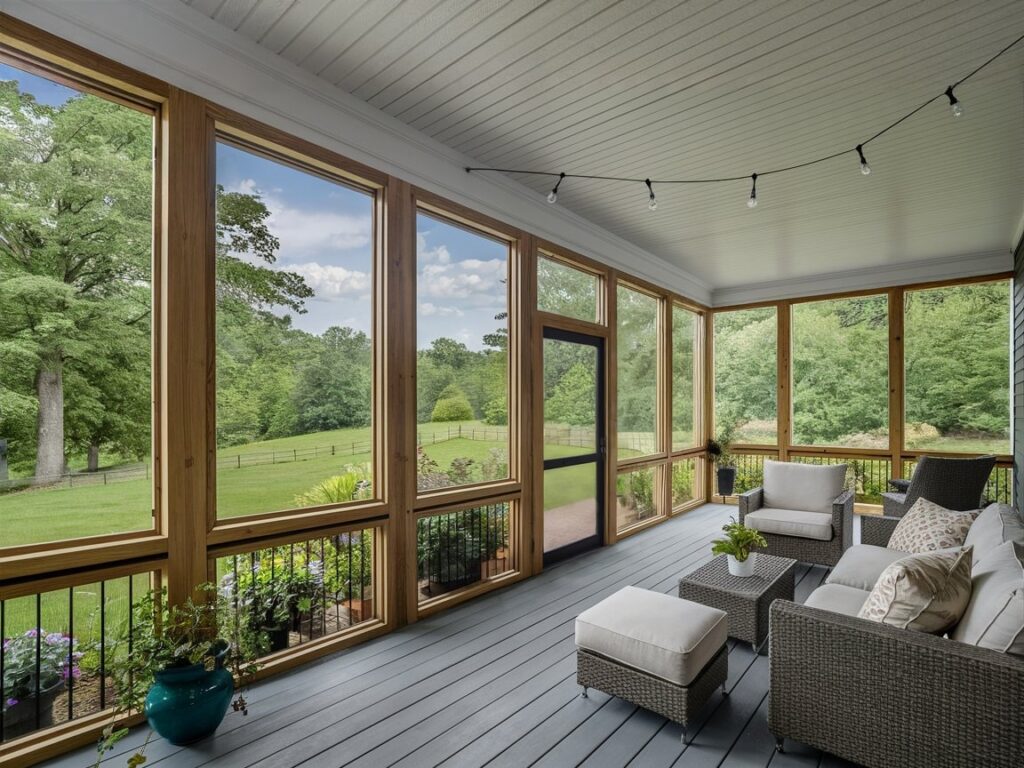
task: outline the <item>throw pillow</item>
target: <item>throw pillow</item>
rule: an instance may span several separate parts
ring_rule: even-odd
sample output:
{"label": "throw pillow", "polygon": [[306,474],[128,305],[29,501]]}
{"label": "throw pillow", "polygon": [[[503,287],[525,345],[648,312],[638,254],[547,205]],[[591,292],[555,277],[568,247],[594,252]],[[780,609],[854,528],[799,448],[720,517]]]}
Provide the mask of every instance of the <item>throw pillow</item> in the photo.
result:
{"label": "throw pillow", "polygon": [[902,628],[931,633],[940,633],[957,624],[966,609],[971,596],[971,547],[911,555],[895,562],[883,571],[857,616],[861,618]]}
{"label": "throw pillow", "polygon": [[978,512],[977,510],[965,511],[951,511],[920,497],[898,523],[888,543],[888,548],[910,553],[921,553],[959,547],[963,546],[968,532]]}
{"label": "throw pillow", "polygon": [[974,546],[974,565],[976,568],[981,560],[1004,542],[1013,541],[1024,545],[1024,518],[1010,506],[999,503],[993,503],[986,507],[976,518],[963,544]]}
{"label": "throw pillow", "polygon": [[972,571],[972,595],[963,617],[952,634],[954,640],[995,650],[1024,656],[1024,545],[1008,540],[992,550],[982,558]]}

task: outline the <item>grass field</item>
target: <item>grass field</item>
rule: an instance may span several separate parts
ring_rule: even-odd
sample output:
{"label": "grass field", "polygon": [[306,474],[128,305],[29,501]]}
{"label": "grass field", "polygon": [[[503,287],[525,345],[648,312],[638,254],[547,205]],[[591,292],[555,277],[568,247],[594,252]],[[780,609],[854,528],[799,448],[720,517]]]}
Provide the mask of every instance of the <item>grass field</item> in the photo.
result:
{"label": "grass field", "polygon": [[[227,448],[219,452],[217,484],[218,515],[221,519],[294,507],[295,498],[328,477],[343,472],[346,466],[370,462],[371,452],[345,453],[367,445],[371,436],[370,428],[356,428],[278,439]],[[142,476],[132,479],[66,487],[31,489],[0,495],[0,547],[152,528],[151,481]],[[479,463],[487,459],[492,448],[505,448],[505,441],[446,437],[450,433],[500,436],[502,430],[475,422],[421,424],[418,430],[425,443],[424,452],[444,470],[458,457],[468,457]],[[583,449],[560,445],[548,445],[544,454],[554,457],[576,454]],[[558,494],[574,500],[590,491],[559,484]],[[257,458],[266,463],[246,463],[244,458],[237,467],[231,459],[239,457]],[[276,464],[269,457],[277,452]],[[323,449],[313,456],[312,448]]]}

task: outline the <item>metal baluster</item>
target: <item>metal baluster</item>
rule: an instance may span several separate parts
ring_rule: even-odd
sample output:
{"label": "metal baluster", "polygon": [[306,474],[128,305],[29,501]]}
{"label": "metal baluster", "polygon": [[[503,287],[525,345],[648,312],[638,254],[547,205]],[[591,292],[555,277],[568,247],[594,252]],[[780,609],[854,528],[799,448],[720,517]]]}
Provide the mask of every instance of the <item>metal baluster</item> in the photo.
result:
{"label": "metal baluster", "polygon": [[337,587],[334,595],[336,618],[336,626],[341,627],[340,613],[340,605],[342,596],[340,592],[340,552],[342,541],[342,536],[338,535],[335,539],[335,556],[334,561],[335,572],[334,577]]}
{"label": "metal baluster", "polygon": [[352,538],[351,533],[347,536],[348,562],[348,577],[347,581],[349,621],[350,625],[353,623],[352,618],[353,604],[352,597],[352,582],[353,568],[352,559],[353,555],[352,546]]}
{"label": "metal baluster", "polygon": [[6,617],[5,614],[6,601],[0,599],[0,743],[3,743],[4,723],[4,710],[2,702],[7,700],[4,691],[4,671],[6,652],[3,648],[3,641],[6,635],[5,628]]}
{"label": "metal baluster", "polygon": [[73,720],[73,706],[74,684],[73,665],[74,659],[73,655],[74,639],[74,587],[69,587],[69,599],[68,608],[69,614],[68,627],[67,672],[68,676],[67,680],[68,692],[68,721]]}
{"label": "metal baluster", "polygon": [[360,532],[360,601],[361,608],[360,615],[360,621],[366,620],[365,599],[365,564],[366,558],[365,543],[367,530],[363,529]]}
{"label": "metal baluster", "polygon": [[[289,546],[289,555],[288,562],[290,583],[294,583],[294,568],[295,546],[293,542]],[[297,620],[298,642],[300,645],[302,641],[302,631],[301,616],[297,611],[298,622]]]}
{"label": "metal baluster", "polygon": [[36,634],[35,638],[36,642],[35,657],[35,705],[36,729],[40,729],[41,721],[41,633],[41,593],[36,593]]}
{"label": "metal baluster", "polygon": [[326,559],[326,552],[325,550],[326,538],[321,536],[320,541],[321,569],[320,570],[322,583],[320,587],[322,603],[322,636],[327,635],[326,613],[327,615],[327,600]]}
{"label": "metal baluster", "polygon": [[100,710],[106,709],[106,673],[105,669],[106,653],[106,626],[105,619],[106,597],[106,581],[101,581],[100,584]]}

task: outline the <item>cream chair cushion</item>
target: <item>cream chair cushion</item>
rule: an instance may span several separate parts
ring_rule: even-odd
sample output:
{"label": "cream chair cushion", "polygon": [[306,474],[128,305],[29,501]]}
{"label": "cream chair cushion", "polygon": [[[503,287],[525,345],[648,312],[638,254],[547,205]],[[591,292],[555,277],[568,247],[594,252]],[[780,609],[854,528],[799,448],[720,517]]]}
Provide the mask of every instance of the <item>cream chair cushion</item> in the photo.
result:
{"label": "cream chair cushion", "polygon": [[762,508],[745,516],[744,523],[747,527],[766,533],[828,541],[833,538],[832,515],[823,513],[788,509]]}
{"label": "cream chair cushion", "polygon": [[826,583],[813,591],[806,601],[804,605],[854,617],[857,617],[869,595],[868,591],[838,584],[832,584]]}
{"label": "cream chair cushion", "polygon": [[942,633],[959,622],[971,598],[971,547],[910,555],[895,562],[883,571],[859,613],[858,617],[892,626],[930,633]]}
{"label": "cream chair cushion", "polygon": [[575,622],[575,642],[578,647],[682,686],[688,686],[725,645],[728,631],[726,612],[663,593],[627,586],[580,614]]}
{"label": "cream chair cushion", "polygon": [[882,547],[861,544],[853,546],[846,551],[826,579],[826,584],[836,584],[867,591],[871,591],[882,573],[889,565],[907,556],[908,553]]}
{"label": "cream chair cushion", "polygon": [[767,460],[764,464],[763,477],[763,507],[769,508],[815,512],[831,514],[833,501],[843,492],[846,475],[846,465],[815,465]]}

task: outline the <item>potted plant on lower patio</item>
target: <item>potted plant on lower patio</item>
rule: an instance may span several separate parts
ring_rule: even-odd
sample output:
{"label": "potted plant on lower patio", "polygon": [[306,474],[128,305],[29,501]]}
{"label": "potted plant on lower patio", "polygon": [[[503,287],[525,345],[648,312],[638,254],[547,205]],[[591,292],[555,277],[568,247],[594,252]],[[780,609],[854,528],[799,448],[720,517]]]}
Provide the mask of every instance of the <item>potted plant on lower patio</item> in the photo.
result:
{"label": "potted plant on lower patio", "polygon": [[78,663],[82,655],[77,649],[77,641],[62,632],[48,632],[40,628],[32,628],[14,637],[3,639],[3,697],[0,706],[3,716],[3,740],[7,741],[53,724],[53,702],[67,686],[69,680],[77,680],[80,675]]}
{"label": "potted plant on lower patio", "polygon": [[428,595],[442,594],[481,580],[481,564],[485,548],[463,513],[454,513],[429,519],[428,524],[419,526],[417,545],[420,577],[427,581],[427,590]]}
{"label": "potted plant on lower patio", "polygon": [[[179,604],[168,605],[166,590],[149,592],[131,607],[133,616],[130,653],[127,637],[118,639],[107,670],[114,680],[116,707],[111,722],[97,746],[97,766],[108,751],[127,734],[128,729],[116,725],[131,713],[142,711],[153,731],[174,745],[190,744],[214,734],[230,706],[247,715],[247,706],[241,690],[257,669],[256,659],[265,645],[265,638],[251,629],[213,584],[200,586],[201,595]],[[153,732],[128,760],[128,765],[134,768],[145,763],[144,753]],[[237,685],[240,694],[233,696]]]}
{"label": "potted plant on lower patio", "polygon": [[726,538],[712,540],[712,552],[716,555],[726,555],[730,574],[735,576],[744,577],[753,576],[755,569],[757,553],[751,550],[756,547],[762,548],[767,546],[767,542],[759,532],[745,526],[733,518],[729,523],[722,527]]}
{"label": "potted plant on lower patio", "polygon": [[715,439],[708,439],[706,450],[709,458],[716,466],[717,483],[719,495],[723,498],[732,495],[735,489],[736,471],[735,462],[730,450],[735,430],[734,425],[730,422],[721,427]]}

